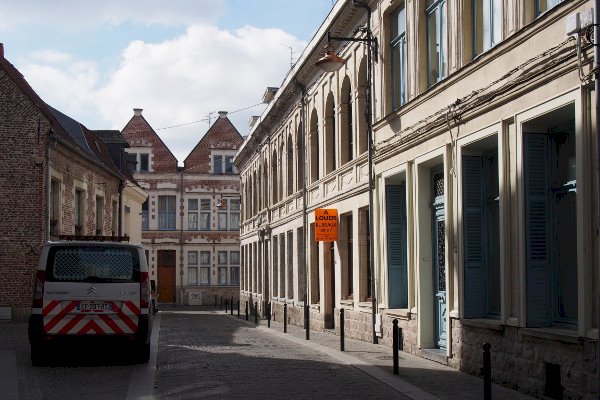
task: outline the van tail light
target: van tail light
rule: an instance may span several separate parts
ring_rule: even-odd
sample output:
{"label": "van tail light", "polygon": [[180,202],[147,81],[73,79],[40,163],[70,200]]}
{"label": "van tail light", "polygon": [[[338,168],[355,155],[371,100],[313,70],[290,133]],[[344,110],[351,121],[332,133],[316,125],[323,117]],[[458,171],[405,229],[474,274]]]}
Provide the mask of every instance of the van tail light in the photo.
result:
{"label": "van tail light", "polygon": [[33,297],[32,308],[43,308],[43,298],[45,279],[45,270],[37,270],[33,291]]}
{"label": "van tail light", "polygon": [[150,295],[149,280],[148,272],[142,272],[141,274],[140,289],[140,308],[149,308]]}

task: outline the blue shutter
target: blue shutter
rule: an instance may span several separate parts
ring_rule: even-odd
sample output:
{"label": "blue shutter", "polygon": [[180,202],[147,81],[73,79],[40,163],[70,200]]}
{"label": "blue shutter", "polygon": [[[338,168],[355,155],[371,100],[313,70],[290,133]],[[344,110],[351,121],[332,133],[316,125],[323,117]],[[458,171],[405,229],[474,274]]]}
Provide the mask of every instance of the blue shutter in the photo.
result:
{"label": "blue shutter", "polygon": [[387,245],[388,267],[388,282],[389,304],[389,308],[408,308],[407,262],[407,227],[406,204],[406,187],[403,183],[402,185],[386,185],[386,205]]}
{"label": "blue shutter", "polygon": [[549,246],[549,180],[548,139],[546,134],[526,134],[524,139],[525,151],[525,194],[526,268],[526,286],[527,326],[534,327],[547,326],[551,324],[551,260]]}
{"label": "blue shutter", "polygon": [[483,186],[484,180],[482,157],[478,156],[463,156],[463,232],[464,254],[465,304],[465,318],[482,318],[486,316],[486,288],[484,226],[483,209]]}

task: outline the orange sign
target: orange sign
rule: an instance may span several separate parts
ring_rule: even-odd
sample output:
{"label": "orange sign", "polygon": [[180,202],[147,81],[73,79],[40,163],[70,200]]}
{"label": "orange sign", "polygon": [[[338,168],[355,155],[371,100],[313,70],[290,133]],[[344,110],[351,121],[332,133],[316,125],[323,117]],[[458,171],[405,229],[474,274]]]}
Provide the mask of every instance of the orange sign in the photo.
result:
{"label": "orange sign", "polygon": [[315,240],[318,241],[330,242],[338,240],[338,213],[337,209],[315,209]]}

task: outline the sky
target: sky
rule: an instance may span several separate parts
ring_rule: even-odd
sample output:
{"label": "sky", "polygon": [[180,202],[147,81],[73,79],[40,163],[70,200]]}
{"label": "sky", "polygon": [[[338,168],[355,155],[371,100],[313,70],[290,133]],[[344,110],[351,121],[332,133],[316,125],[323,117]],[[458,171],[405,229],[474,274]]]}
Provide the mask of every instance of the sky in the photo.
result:
{"label": "sky", "polygon": [[182,165],[185,158],[219,115],[217,111],[228,111],[230,119],[243,136],[248,135],[250,118],[263,112],[262,96],[268,86],[279,87],[290,68],[290,63],[298,58],[334,5],[334,0],[55,0],[0,0],[0,43],[4,43],[4,55],[20,72],[45,102],[93,130],[106,129],[122,129],[133,116],[133,108],[142,108],[144,116]]}

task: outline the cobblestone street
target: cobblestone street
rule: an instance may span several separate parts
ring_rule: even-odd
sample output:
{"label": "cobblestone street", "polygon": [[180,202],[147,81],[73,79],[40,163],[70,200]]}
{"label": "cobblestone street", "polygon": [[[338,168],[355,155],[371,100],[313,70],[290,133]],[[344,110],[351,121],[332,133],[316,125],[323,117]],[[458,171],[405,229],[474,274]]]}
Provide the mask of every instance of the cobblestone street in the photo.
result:
{"label": "cobblestone street", "polygon": [[[68,354],[55,354],[46,367],[31,367],[26,323],[8,323],[0,325],[0,391],[2,400],[75,399],[135,399],[140,400],[161,399],[318,399],[347,398],[351,399],[478,400],[482,398],[482,380],[459,372],[443,365],[401,352],[400,357],[400,375],[393,375],[390,348],[346,338],[346,352],[339,352],[339,336],[329,332],[311,332],[307,342],[303,328],[289,325],[285,334],[282,323],[273,321],[267,328],[267,321],[259,319],[258,324],[223,312],[202,307],[187,307],[164,305],[155,320],[151,358],[148,364],[133,364],[120,352],[77,348]],[[532,397],[493,384],[493,400],[526,400]]]}
{"label": "cobblestone street", "polygon": [[306,346],[299,345],[276,335],[269,335],[254,326],[235,319],[204,312],[173,313],[161,312],[162,327],[159,343],[158,366],[155,381],[155,399],[221,398],[278,399],[284,398],[303,399],[326,399],[337,398],[360,399],[409,399],[392,388],[357,369],[336,361],[328,355]]}

